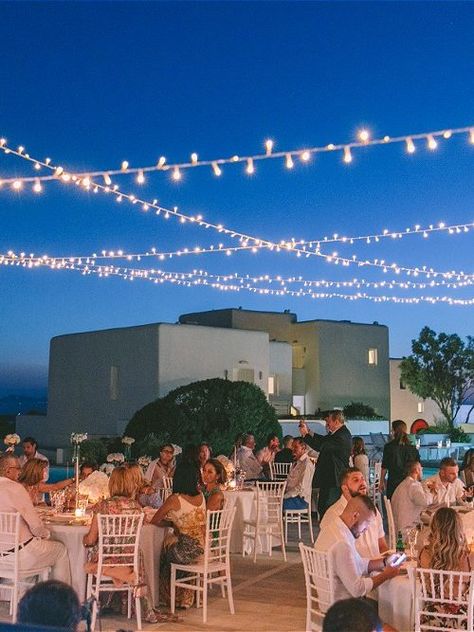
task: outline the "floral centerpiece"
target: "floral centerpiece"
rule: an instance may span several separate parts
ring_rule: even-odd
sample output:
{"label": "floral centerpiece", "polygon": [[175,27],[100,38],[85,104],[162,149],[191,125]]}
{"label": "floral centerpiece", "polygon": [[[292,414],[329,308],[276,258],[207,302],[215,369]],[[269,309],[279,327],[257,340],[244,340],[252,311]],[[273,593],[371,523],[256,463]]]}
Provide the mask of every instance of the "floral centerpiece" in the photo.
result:
{"label": "floral centerpiece", "polygon": [[151,457],[144,455],[139,457],[137,462],[141,467],[143,471],[144,475],[145,475],[151,462]]}
{"label": "floral centerpiece", "polygon": [[13,434],[7,434],[4,439],[4,443],[7,447],[7,452],[14,452],[15,447],[21,442],[21,439],[19,435],[15,433],[11,433]]}
{"label": "floral centerpiece", "polygon": [[99,471],[105,472],[109,477],[115,467],[121,465],[125,462],[125,457],[123,453],[109,453],[106,459],[106,463],[102,464]]}
{"label": "floral centerpiece", "polygon": [[109,497],[109,490],[108,485],[109,479],[105,472],[99,471],[94,471],[85,479],[79,483],[79,492],[81,496],[88,496],[89,503],[96,503],[100,500]]}
{"label": "floral centerpiece", "polygon": [[[235,479],[235,470],[233,461],[228,458],[224,455],[220,455],[216,457],[218,461],[222,464],[226,472],[227,478],[227,482],[228,484]],[[235,482],[234,485],[235,487]]]}
{"label": "floral centerpiece", "polygon": [[122,444],[124,444],[125,448],[125,456],[126,460],[130,460],[131,454],[131,446],[134,442],[135,444],[135,439],[133,437],[125,436],[122,439]]}

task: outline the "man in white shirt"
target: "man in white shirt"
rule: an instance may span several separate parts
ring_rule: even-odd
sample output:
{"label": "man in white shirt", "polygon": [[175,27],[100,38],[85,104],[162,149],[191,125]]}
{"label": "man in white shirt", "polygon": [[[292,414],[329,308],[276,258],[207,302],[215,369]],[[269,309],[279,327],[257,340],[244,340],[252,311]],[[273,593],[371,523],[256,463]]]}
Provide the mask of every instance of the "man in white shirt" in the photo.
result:
{"label": "man in white shirt", "polygon": [[412,461],[407,464],[406,468],[407,476],[397,487],[392,495],[391,502],[396,532],[401,531],[420,521],[420,514],[425,509],[433,502],[433,495],[429,490],[424,488],[421,482],[422,478],[422,467],[420,462],[416,461]]}
{"label": "man in white shirt", "polygon": [[237,452],[237,461],[239,462],[241,470],[245,473],[245,480],[262,478],[263,469],[257,458],[253,452],[256,444],[254,435],[251,433],[245,433],[242,438],[242,445]]}
{"label": "man in white shirt", "polygon": [[38,451],[38,444],[35,438],[31,437],[24,437],[22,444],[24,454],[19,457],[20,466],[22,467],[29,460],[34,458],[42,460],[47,462],[47,466],[44,468],[43,483],[47,481],[49,477],[49,461],[47,457]]}
{"label": "man in white shirt", "polygon": [[433,504],[445,503],[449,505],[458,504],[464,504],[465,489],[462,481],[458,478],[459,468],[458,463],[452,458],[446,457],[441,460],[438,474],[429,478],[424,481],[424,486],[433,496]]}
{"label": "man in white shirt", "polygon": [[[341,477],[341,498],[327,510],[322,519],[320,526],[322,528],[326,525],[336,520],[342,513],[350,499],[359,495],[367,496],[368,490],[366,481],[361,471],[358,468],[352,467],[345,470]],[[356,541],[356,549],[361,557],[371,559],[376,558],[388,550],[388,546],[385,537],[383,526],[383,521],[379,511],[375,508],[375,519],[371,521],[368,527]]]}
{"label": "man in white shirt", "polygon": [[307,447],[302,437],[293,438],[292,450],[294,461],[288,473],[286,490],[284,495],[283,506],[283,510],[307,509],[311,494],[311,485],[314,472],[314,466],[307,454]]}
{"label": "man in white shirt", "polygon": [[[0,512],[20,512],[20,549],[18,555],[20,571],[43,566],[52,566],[51,578],[59,580],[69,584],[71,580],[69,558],[65,546],[60,542],[48,540],[50,533],[43,523],[35,509],[27,490],[17,481],[21,469],[19,461],[14,455],[6,454],[0,456]],[[12,551],[8,544],[3,544],[0,550],[0,560],[9,557]]]}
{"label": "man in white shirt", "polygon": [[[375,520],[375,506],[368,496],[360,495],[350,499],[341,515],[335,520],[328,523],[322,528],[314,546],[316,550],[323,552],[330,552],[333,564],[335,601],[352,597],[363,597],[387,580],[399,575],[399,568],[389,566],[399,558],[397,554],[387,558],[367,559],[360,556],[356,549],[355,542],[369,526],[371,521]],[[375,571],[382,571],[373,577],[368,575]]]}

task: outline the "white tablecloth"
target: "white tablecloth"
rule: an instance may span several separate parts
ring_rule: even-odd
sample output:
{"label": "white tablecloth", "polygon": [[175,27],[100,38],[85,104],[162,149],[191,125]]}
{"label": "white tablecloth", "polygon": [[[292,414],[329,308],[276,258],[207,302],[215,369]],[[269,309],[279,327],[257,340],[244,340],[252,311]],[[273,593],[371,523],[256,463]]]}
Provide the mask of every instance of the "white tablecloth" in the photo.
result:
{"label": "white tablecloth", "polygon": [[[233,553],[242,553],[242,549],[244,526],[244,520],[253,520],[256,516],[256,490],[252,489],[246,489],[239,491],[224,491],[225,503],[226,508],[236,507],[236,511],[231,536],[230,551]],[[268,538],[263,535],[258,539],[257,552],[268,552],[269,547]],[[274,536],[272,538],[272,546],[277,546],[281,545],[280,539]]]}
{"label": "white tablecloth", "polygon": [[[89,527],[80,525],[62,525],[48,524],[51,534],[51,539],[61,541],[67,548],[70,561],[72,585],[81,600],[85,599],[86,583],[86,576],[84,567],[87,557],[87,550],[82,543],[83,535],[88,532]],[[156,608],[159,604],[159,573],[161,549],[167,529],[148,524],[143,526],[140,545],[142,550],[146,575],[151,597]]]}
{"label": "white tablecloth", "polygon": [[385,582],[377,589],[378,597],[378,608],[379,616],[382,622],[390,625],[401,632],[408,632],[414,629],[414,604],[413,585],[408,575],[400,575]]}

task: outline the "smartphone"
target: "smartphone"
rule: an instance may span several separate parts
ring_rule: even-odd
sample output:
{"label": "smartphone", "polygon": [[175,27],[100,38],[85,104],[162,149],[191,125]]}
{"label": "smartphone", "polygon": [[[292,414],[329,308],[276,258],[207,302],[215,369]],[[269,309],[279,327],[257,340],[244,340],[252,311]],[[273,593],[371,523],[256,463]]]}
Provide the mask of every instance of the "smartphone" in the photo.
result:
{"label": "smartphone", "polygon": [[405,560],[406,562],[407,557],[405,553],[402,553],[397,560],[396,560],[390,565],[393,567],[397,567],[401,565]]}

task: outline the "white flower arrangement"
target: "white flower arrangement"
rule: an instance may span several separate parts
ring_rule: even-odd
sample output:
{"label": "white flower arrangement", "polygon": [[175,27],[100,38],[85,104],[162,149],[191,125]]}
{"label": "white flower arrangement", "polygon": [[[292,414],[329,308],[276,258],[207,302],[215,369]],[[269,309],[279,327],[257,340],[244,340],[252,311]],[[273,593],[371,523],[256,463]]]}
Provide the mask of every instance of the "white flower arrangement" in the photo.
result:
{"label": "white flower arrangement", "polygon": [[227,480],[230,480],[234,478],[235,474],[235,470],[233,462],[224,455],[220,455],[215,458],[223,465],[227,475]]}
{"label": "white flower arrangement", "polygon": [[127,446],[131,446],[134,442],[135,444],[135,439],[132,437],[124,436],[122,439],[122,443],[126,445]]}
{"label": "white flower arrangement", "polygon": [[7,434],[4,438],[4,444],[8,446],[9,448],[13,448],[21,442],[21,439],[19,435],[15,433],[11,433],[13,434]]}
{"label": "white flower arrangement", "polygon": [[125,462],[125,458],[123,453],[111,453],[107,455],[107,463],[111,463],[115,465],[117,465],[121,464]]}
{"label": "white flower arrangement", "polygon": [[103,463],[100,468],[100,471],[104,473],[109,477],[114,469],[115,469],[115,465],[112,463]]}
{"label": "white flower arrangement", "polygon": [[79,494],[88,496],[89,502],[94,504],[100,500],[109,497],[109,490],[108,485],[109,479],[107,474],[101,471],[94,471],[84,480],[79,483]]}
{"label": "white flower arrangement", "polygon": [[137,463],[144,469],[148,468],[151,462],[151,457],[145,455],[140,457],[139,456]]}
{"label": "white flower arrangement", "polygon": [[71,444],[79,445],[80,444],[85,441],[88,437],[87,433],[72,433],[70,439]]}

